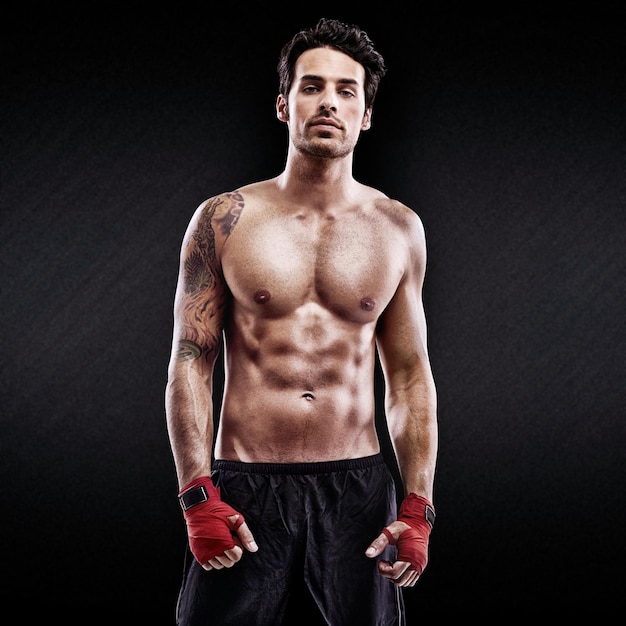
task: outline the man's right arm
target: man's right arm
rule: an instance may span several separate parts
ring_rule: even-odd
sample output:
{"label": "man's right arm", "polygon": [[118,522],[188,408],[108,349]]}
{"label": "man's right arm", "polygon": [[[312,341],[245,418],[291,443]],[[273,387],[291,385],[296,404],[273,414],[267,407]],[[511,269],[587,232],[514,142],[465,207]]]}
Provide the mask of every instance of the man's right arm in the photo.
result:
{"label": "man's right arm", "polygon": [[227,290],[221,272],[218,249],[232,230],[243,207],[243,199],[239,193],[216,196],[199,206],[190,223],[184,238],[180,258],[179,275],[175,297],[173,342],[166,391],[166,411],[168,431],[179,483],[179,497],[187,527],[190,549],[196,559],[205,570],[230,568],[240,560],[243,554],[242,546],[250,552],[258,549],[242,514],[221,500],[221,490],[214,486],[211,477],[211,460],[213,440],[213,369],[220,350]]}
{"label": "man's right arm", "polygon": [[213,230],[214,202],[210,200],[199,206],[192,218],[184,238],[180,256],[179,274],[175,297],[172,351],[169,364],[165,403],[168,432],[179,483],[181,488],[200,476],[209,476],[213,435],[213,415],[212,384],[213,370],[221,345],[225,291],[215,247],[215,234]]}

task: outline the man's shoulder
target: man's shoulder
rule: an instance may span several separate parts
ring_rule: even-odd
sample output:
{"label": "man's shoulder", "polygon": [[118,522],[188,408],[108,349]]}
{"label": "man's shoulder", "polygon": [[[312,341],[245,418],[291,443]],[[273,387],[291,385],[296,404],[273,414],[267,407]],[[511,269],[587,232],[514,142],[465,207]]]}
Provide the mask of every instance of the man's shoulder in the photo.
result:
{"label": "man's shoulder", "polygon": [[379,196],[374,197],[373,201],[376,211],[400,227],[404,230],[416,228],[421,230],[422,226],[421,219],[416,211],[400,200],[393,198],[381,193]]}
{"label": "man's shoulder", "polygon": [[276,193],[276,179],[267,179],[261,181],[253,182],[237,188],[235,192],[246,198],[246,200],[252,201],[263,198]]}
{"label": "man's shoulder", "polygon": [[195,211],[194,220],[205,218],[215,220],[219,220],[232,215],[240,215],[245,205],[249,208],[267,195],[271,186],[268,181],[260,181],[260,182],[248,184],[229,191],[224,191],[211,196],[202,201]]}
{"label": "man's shoulder", "polygon": [[222,202],[236,200],[242,201],[243,199],[250,200],[260,197],[270,192],[275,186],[273,179],[268,179],[243,185],[228,191],[223,191],[209,197],[202,202],[199,209],[209,204],[213,204],[217,202]]}
{"label": "man's shoulder", "polygon": [[[388,211],[396,214],[405,215],[411,220],[417,215],[413,209],[403,202],[388,195],[379,189],[369,186],[361,185],[361,196],[366,203],[371,203],[378,209],[384,211]],[[413,216],[412,218],[408,216]]]}

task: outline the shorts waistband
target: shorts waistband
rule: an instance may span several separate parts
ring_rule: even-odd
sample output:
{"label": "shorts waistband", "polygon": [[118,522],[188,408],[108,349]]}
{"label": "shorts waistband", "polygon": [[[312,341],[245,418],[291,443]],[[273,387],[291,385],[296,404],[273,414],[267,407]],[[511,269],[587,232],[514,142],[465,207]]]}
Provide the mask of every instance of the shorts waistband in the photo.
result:
{"label": "shorts waistband", "polygon": [[374,455],[359,458],[317,462],[291,463],[254,463],[226,460],[215,460],[212,466],[213,470],[236,471],[245,473],[266,474],[319,474],[364,469],[386,464],[382,452]]}

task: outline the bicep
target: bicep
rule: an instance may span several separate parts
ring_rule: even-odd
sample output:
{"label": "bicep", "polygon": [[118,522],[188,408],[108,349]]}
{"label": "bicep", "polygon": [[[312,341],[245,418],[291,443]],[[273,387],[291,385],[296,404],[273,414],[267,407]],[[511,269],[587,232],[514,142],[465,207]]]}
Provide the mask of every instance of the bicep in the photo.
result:
{"label": "bicep", "polygon": [[377,344],[386,377],[390,383],[396,373],[399,377],[411,376],[413,372],[423,372],[424,368],[428,369],[427,327],[422,295],[425,273],[426,259],[425,242],[421,223],[417,221],[418,228],[413,229],[413,237],[407,252],[407,259],[406,271],[391,300],[380,319],[377,328]]}
{"label": "bicep", "polygon": [[191,360],[199,358],[214,361],[220,348],[226,290],[215,249],[215,239],[210,220],[205,220],[201,211],[191,222],[183,241],[180,257],[179,271],[174,304],[174,339],[173,352],[179,360]]}
{"label": "bicep", "polygon": [[[395,376],[403,379],[411,376],[414,371],[422,369],[428,363],[427,336],[427,329],[424,309],[421,294],[421,287],[412,281],[405,281],[398,289],[379,322],[377,330],[377,345],[384,373],[388,384],[392,384]],[[402,385],[407,384],[408,380],[398,382]]]}

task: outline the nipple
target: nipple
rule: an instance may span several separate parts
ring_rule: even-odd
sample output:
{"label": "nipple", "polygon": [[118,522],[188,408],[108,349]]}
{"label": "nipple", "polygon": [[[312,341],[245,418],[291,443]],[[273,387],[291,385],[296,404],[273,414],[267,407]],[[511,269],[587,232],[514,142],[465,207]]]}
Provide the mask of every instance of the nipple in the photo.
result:
{"label": "nipple", "polygon": [[270,299],[271,298],[271,294],[266,290],[260,290],[256,292],[255,293],[253,297],[254,301],[259,304],[263,304],[267,303]]}
{"label": "nipple", "polygon": [[369,297],[365,297],[361,299],[360,304],[360,308],[366,311],[370,311],[374,309],[375,303],[373,299]]}

